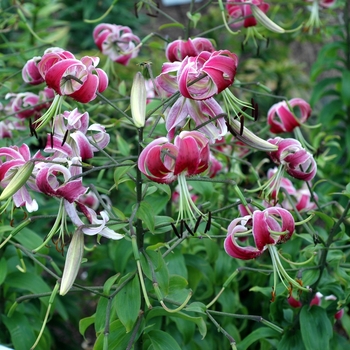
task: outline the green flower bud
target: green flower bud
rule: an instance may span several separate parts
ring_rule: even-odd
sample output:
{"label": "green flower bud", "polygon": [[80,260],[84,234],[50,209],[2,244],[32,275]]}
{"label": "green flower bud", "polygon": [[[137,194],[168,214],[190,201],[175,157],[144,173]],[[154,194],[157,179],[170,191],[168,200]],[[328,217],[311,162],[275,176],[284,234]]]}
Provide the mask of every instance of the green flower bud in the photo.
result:
{"label": "green flower bud", "polygon": [[65,295],[69,291],[73,284],[75,280],[79,270],[81,263],[83,255],[84,247],[84,235],[82,231],[78,228],[74,233],[68,249],[65,264],[61,282],[59,295]]}
{"label": "green flower bud", "polygon": [[24,185],[31,175],[33,171],[34,167],[34,161],[28,160],[23,166],[19,168],[13,177],[10,182],[2,192],[0,196],[0,201],[6,200],[12,196]]}
{"label": "green flower bud", "polygon": [[131,91],[130,100],[132,117],[134,123],[137,128],[141,128],[145,125],[146,105],[146,97],[147,92],[144,78],[140,72],[138,72],[133,79],[133,83]]}
{"label": "green flower bud", "polygon": [[230,132],[239,140],[245,144],[255,149],[263,151],[270,152],[276,151],[279,150],[277,146],[255,135],[255,134],[245,127],[241,128],[241,124],[238,120],[234,119],[232,119],[230,124],[227,125]]}

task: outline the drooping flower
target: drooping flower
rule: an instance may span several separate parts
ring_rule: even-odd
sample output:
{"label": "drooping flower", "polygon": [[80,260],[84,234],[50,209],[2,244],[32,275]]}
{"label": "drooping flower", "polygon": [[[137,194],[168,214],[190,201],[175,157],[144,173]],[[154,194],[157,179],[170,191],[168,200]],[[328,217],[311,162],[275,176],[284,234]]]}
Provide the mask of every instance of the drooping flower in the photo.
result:
{"label": "drooping flower", "polygon": [[[306,122],[311,115],[312,110],[310,106],[307,102],[299,98],[295,98],[288,101],[289,102],[283,101],[278,103],[274,105],[269,109],[267,119],[271,132],[277,134],[285,132],[291,132],[297,127]],[[299,119],[294,112],[295,109],[299,109],[300,113]]]}
{"label": "drooping flower", "polygon": [[[234,219],[229,226],[227,232],[227,236],[224,242],[224,246],[226,253],[235,258],[246,260],[254,259],[260,256],[265,250],[269,250],[272,262],[274,273],[274,285],[272,295],[272,302],[274,299],[278,276],[289,292],[291,287],[286,285],[285,280],[292,286],[305,291],[309,291],[309,289],[305,288],[298,282],[291,278],[285,270],[279,258],[276,246],[289,240],[293,235],[295,228],[295,223],[293,217],[288,210],[277,207],[271,207],[262,211],[256,210],[250,215]],[[246,235],[251,232],[256,246],[242,246],[238,244],[238,239],[242,234]],[[246,227],[251,225],[251,231]]]}
{"label": "drooping flower", "polygon": [[134,35],[132,31],[129,27],[125,26],[118,25],[112,24],[102,23],[95,27],[93,33],[93,37],[96,45],[103,54],[107,56],[113,61],[121,64],[126,66],[132,58],[138,57],[139,50],[139,46],[141,42],[138,36]]}
{"label": "drooping flower", "polygon": [[268,153],[273,162],[277,165],[282,165],[288,174],[297,179],[308,181],[312,180],[316,174],[317,170],[317,165],[314,159],[312,154],[305,150],[302,146],[299,141],[291,138],[284,139],[279,137],[275,137],[277,138],[267,140],[272,144],[278,146],[278,150]]}
{"label": "drooping flower", "polygon": [[181,127],[186,123],[187,117],[195,121],[196,126],[204,124],[199,130],[207,135],[212,143],[217,139],[219,139],[227,133],[227,129],[224,118],[222,108],[215,100],[213,96],[219,93],[233,82],[238,61],[236,55],[226,50],[211,52],[203,51],[197,56],[186,57],[182,62],[163,63],[161,74],[156,78],[156,82],[159,88],[165,91],[170,95],[175,94],[178,90],[182,95],[166,112],[166,125],[169,139],[174,138],[176,127]]}
{"label": "drooping flower", "polygon": [[222,50],[213,52],[203,51],[197,56],[188,56],[181,62],[163,63],[162,72],[156,79],[158,85],[168,92],[172,93],[179,90],[184,97],[196,100],[205,100],[221,92],[233,83],[238,63],[237,55],[227,50]]}
{"label": "drooping flower", "polygon": [[160,183],[169,184],[177,180],[179,184],[179,214],[177,222],[187,217],[193,226],[196,220],[195,213],[202,217],[203,215],[193,202],[186,181],[186,177],[194,175],[200,174],[207,170],[209,165],[209,156],[210,152],[208,139],[201,133],[197,131],[183,131],[174,139],[174,144],[170,143],[166,137],[162,137],[154,140],[141,152],[138,162],[139,170],[151,180]]}
{"label": "drooping flower", "polygon": [[21,119],[25,119],[30,117],[34,117],[34,119],[42,114],[40,112],[42,108],[40,104],[40,96],[36,94],[29,92],[22,93],[9,93],[4,97],[7,99],[11,99],[7,107],[7,111],[13,113],[17,118]]}
{"label": "drooping flower", "polygon": [[169,62],[182,61],[188,56],[198,56],[202,51],[213,52],[216,50],[209,39],[205,38],[197,37],[199,38],[190,39],[190,38],[186,41],[180,39],[169,43],[166,49],[166,57]]}
{"label": "drooping flower", "polygon": [[[37,153],[32,158],[28,145],[24,144],[18,148],[17,146],[5,147],[0,148],[0,157],[5,157],[5,159],[0,161],[0,186],[6,189],[2,192],[1,197],[4,197],[4,192],[9,190],[9,185],[14,183],[16,190],[11,194],[14,203],[16,207],[26,206],[27,211],[30,212],[36,211],[38,207],[36,200],[31,197],[25,184],[32,188],[36,188],[30,177],[33,171],[34,165],[30,160],[37,158],[38,160],[41,156]],[[15,179],[20,175],[21,179]],[[21,174],[22,170],[27,173]],[[1,198],[2,200],[6,198]]]}
{"label": "drooping flower", "polygon": [[89,126],[89,116],[88,112],[80,113],[77,108],[72,111],[65,111],[64,113],[57,116],[54,121],[53,134],[48,134],[46,146],[44,150],[49,153],[54,153],[53,158],[69,156],[71,158],[76,157],[80,157],[84,160],[92,158],[95,152],[106,147],[110,141],[110,137],[108,133],[106,133],[105,128],[99,124],[93,124]]}
{"label": "drooping flower", "polygon": [[183,131],[174,139],[174,144],[170,143],[166,137],[161,137],[153,141],[141,152],[138,163],[139,169],[150,179],[155,182],[168,184],[176,180],[181,173],[186,176],[190,176],[202,173],[208,168],[209,155],[210,154],[208,140],[202,133],[195,131]]}
{"label": "drooping flower", "polygon": [[[44,193],[50,196],[58,198],[63,198],[69,202],[72,203],[77,200],[79,196],[87,192],[87,188],[83,186],[81,177],[74,180],[70,180],[72,176],[78,175],[82,172],[81,163],[81,159],[77,157],[70,159],[70,165],[68,168],[61,164],[49,163],[36,164],[39,170],[36,174],[36,184],[40,192]],[[64,159],[55,159],[57,162],[64,161]]]}
{"label": "drooping flower", "polygon": [[62,51],[60,52],[49,52],[44,55],[38,65],[38,68],[48,87],[52,88],[60,96],[66,95],[71,97],[79,102],[86,103],[91,101],[96,98],[96,94],[97,92],[101,93],[108,87],[108,78],[105,72],[101,68],[96,68],[99,62],[99,58],[97,57],[84,56],[81,60],[76,59],[73,54],[67,51]]}

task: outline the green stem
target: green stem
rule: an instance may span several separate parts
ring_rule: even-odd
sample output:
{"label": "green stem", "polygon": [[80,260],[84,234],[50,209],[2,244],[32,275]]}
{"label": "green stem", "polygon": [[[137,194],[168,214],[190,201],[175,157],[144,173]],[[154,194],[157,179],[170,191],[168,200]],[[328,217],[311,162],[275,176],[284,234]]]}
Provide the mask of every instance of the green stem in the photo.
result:
{"label": "green stem", "polygon": [[[345,219],[349,210],[350,210],[350,201],[348,201],[347,205],[338,221],[334,224],[330,232],[327,240],[325,246],[327,248],[329,248],[332,243],[335,236],[338,232],[338,230],[340,226]],[[319,275],[317,280],[312,286],[312,290],[317,290],[318,284],[319,284],[326,266],[327,261],[328,249],[325,249],[321,251],[320,261],[319,265],[320,265]]]}
{"label": "green stem", "polygon": [[225,337],[229,340],[231,347],[231,349],[236,350],[236,342],[234,338],[223,328],[220,325],[213,317],[208,311],[206,313],[209,318],[217,328],[218,332],[220,332],[225,335]]}

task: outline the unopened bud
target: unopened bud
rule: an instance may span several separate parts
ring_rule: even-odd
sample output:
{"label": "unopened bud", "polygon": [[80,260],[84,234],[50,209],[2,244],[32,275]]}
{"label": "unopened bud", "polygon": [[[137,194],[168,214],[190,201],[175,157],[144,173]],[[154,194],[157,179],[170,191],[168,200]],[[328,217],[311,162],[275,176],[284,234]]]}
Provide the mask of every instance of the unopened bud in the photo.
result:
{"label": "unopened bud", "polygon": [[81,263],[83,255],[84,247],[84,235],[82,231],[78,228],[74,233],[68,249],[65,264],[61,282],[59,295],[65,295],[69,291],[73,284],[75,280],[79,270]]}
{"label": "unopened bud", "polygon": [[242,128],[241,124],[238,120],[234,119],[233,119],[229,125],[228,123],[228,127],[230,131],[238,140],[251,147],[258,150],[269,152],[278,150],[277,146],[255,135],[255,134],[245,127]]}
{"label": "unopened bud", "polygon": [[131,91],[130,101],[131,107],[131,112],[134,123],[137,128],[141,128],[145,125],[146,103],[147,93],[146,89],[145,80],[141,73],[139,71],[133,79],[133,83]]}
{"label": "unopened bud", "polygon": [[251,3],[250,2],[251,10],[253,15],[260,24],[271,31],[277,33],[283,33],[287,32],[283,28],[279,26],[274,22],[257,6]]}
{"label": "unopened bud", "polygon": [[34,161],[28,161],[21,167],[19,167],[17,171],[13,177],[10,182],[2,192],[0,196],[0,201],[6,200],[15,194],[26,182],[32,174],[34,167]]}

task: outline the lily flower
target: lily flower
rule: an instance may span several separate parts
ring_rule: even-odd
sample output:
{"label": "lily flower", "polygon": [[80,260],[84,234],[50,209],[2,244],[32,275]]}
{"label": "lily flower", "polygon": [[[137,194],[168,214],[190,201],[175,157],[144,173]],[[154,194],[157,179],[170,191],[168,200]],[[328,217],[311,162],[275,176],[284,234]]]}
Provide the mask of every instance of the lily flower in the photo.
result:
{"label": "lily flower", "polygon": [[36,118],[41,115],[39,111],[43,108],[40,104],[40,96],[36,94],[29,92],[22,93],[10,93],[6,94],[5,99],[11,99],[7,107],[7,111],[14,114],[18,118],[23,120],[32,117]]}
{"label": "lily flower", "polygon": [[[28,145],[24,144],[18,148],[17,146],[5,147],[0,148],[0,183],[1,187],[5,188],[0,197],[0,200],[4,200],[12,196],[14,203],[16,207],[26,206],[26,209],[30,212],[36,211],[38,208],[38,204],[30,195],[25,185],[27,185],[32,188],[36,185],[31,183],[31,176],[34,170],[34,164],[31,160],[41,156],[37,153],[32,159]],[[1,157],[5,157],[5,160],[1,161]]]}
{"label": "lily flower", "polygon": [[[277,134],[285,132],[291,132],[297,127],[306,122],[311,115],[312,110],[310,106],[307,102],[299,98],[295,98],[288,101],[289,102],[283,101],[275,104],[269,109],[267,119],[271,132]],[[300,112],[300,119],[296,116],[293,109],[298,108]]]}
{"label": "lily flower", "polygon": [[[71,177],[80,174],[82,170],[81,165],[81,158],[75,157],[69,161],[70,165],[68,168],[60,164],[50,164],[44,163],[36,165],[39,169],[36,175],[36,184],[40,192],[44,193],[52,197],[63,198],[69,202],[72,203],[77,200],[79,196],[87,192],[87,188],[82,185],[82,178],[70,180]],[[63,182],[60,178],[63,177]],[[58,161],[59,159],[54,159]]]}
{"label": "lily flower", "polygon": [[30,84],[33,85],[38,85],[44,82],[44,79],[40,73],[38,67],[38,61],[39,63],[42,57],[40,56],[36,56],[31,59],[27,61],[22,70],[22,77],[25,82]]}
{"label": "lily flower", "polygon": [[233,83],[238,63],[237,55],[227,50],[222,50],[213,52],[203,51],[197,56],[187,56],[182,62],[164,63],[161,74],[156,78],[157,84],[169,93],[169,84],[171,91],[179,89],[180,92],[184,97],[196,100],[205,100],[221,92]]}
{"label": "lily flower", "polygon": [[139,52],[139,48],[141,41],[139,37],[133,34],[132,30],[128,27],[119,25],[104,23],[102,23],[95,27],[93,33],[93,37],[96,45],[103,54],[107,56],[113,61],[126,66],[132,58],[137,57]]}
{"label": "lily flower", "polygon": [[183,220],[186,215],[194,226],[196,219],[194,214],[203,215],[195,205],[191,198],[186,181],[186,177],[203,173],[208,169],[210,152],[208,139],[201,133],[197,131],[183,131],[174,139],[174,144],[170,143],[166,137],[156,139],[146,146],[140,155],[138,162],[139,170],[151,180],[160,183],[169,184],[178,179],[179,187],[179,215],[177,221]]}
{"label": "lily flower", "polygon": [[168,44],[166,51],[166,57],[169,62],[182,61],[188,56],[197,56],[203,51],[214,52],[215,49],[210,40],[206,38],[198,38],[190,39],[190,37],[187,41],[181,40],[176,40]]}
{"label": "lily flower", "polygon": [[[53,158],[68,156],[71,157],[80,157],[84,160],[92,158],[95,152],[106,147],[110,141],[110,137],[106,132],[104,127],[99,124],[93,124],[89,126],[89,116],[88,112],[80,113],[77,108],[72,111],[66,111],[55,118],[53,128],[54,134],[48,134],[46,146],[44,150],[49,153],[54,152]],[[91,136],[87,135],[91,132]]]}
{"label": "lily flower", "polygon": [[[227,236],[224,242],[224,246],[226,253],[235,258],[246,260],[254,259],[260,256],[265,250],[269,250],[272,262],[274,273],[274,283],[272,295],[272,302],[274,299],[277,283],[277,275],[290,292],[290,287],[284,282],[286,281],[292,286],[305,291],[310,291],[292,278],[291,278],[285,270],[281,262],[277,251],[276,246],[289,240],[293,234],[295,229],[295,224],[294,219],[288,210],[276,207],[271,207],[262,211],[256,210],[250,215],[234,219],[229,226],[227,232]],[[248,234],[251,232],[256,246],[242,246],[238,244],[238,239],[241,234]],[[246,227],[249,223],[252,227],[251,231]]]}
{"label": "lily flower", "polygon": [[76,59],[73,54],[65,51],[63,52],[51,52],[44,55],[38,65],[39,70],[42,75],[43,76],[48,87],[52,88],[59,96],[67,95],[79,102],[86,103],[95,99],[97,90],[100,93],[104,91],[108,85],[108,78],[105,72],[101,68],[96,68],[99,62],[99,58],[97,57],[84,56],[81,60]]}
{"label": "lily flower", "polygon": [[272,144],[278,146],[278,150],[268,153],[272,161],[277,165],[281,165],[285,169],[288,174],[297,179],[308,181],[312,180],[316,174],[317,170],[317,165],[314,159],[312,154],[306,151],[302,146],[300,142],[296,140],[291,138],[285,139],[279,137],[275,137],[277,138],[267,140]]}
{"label": "lily flower", "polygon": [[[66,212],[72,221],[74,225],[80,229],[84,234],[89,235],[100,235],[110,239],[117,240],[124,238],[124,235],[117,233],[105,225],[109,222],[109,217],[106,211],[102,211],[98,214],[102,217],[99,219],[95,210],[85,205],[78,200],[74,204],[67,201],[66,200],[64,204]],[[80,218],[78,214],[77,209],[84,214],[84,215],[88,220],[90,224],[85,224]]]}

